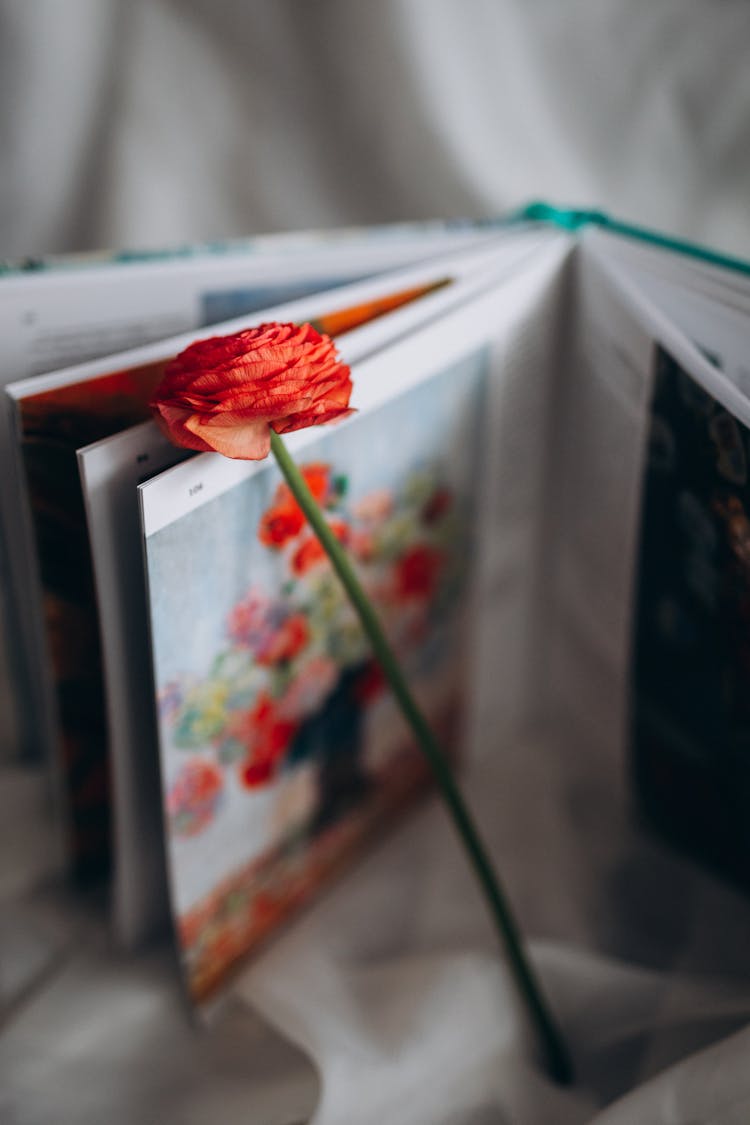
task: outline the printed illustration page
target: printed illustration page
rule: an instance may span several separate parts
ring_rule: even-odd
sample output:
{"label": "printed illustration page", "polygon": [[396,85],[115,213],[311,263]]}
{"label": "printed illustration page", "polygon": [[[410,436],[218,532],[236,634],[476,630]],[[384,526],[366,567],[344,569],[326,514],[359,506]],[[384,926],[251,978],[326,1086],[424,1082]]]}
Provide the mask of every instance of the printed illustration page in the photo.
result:
{"label": "printed illustration page", "polygon": [[[743,331],[738,311],[732,313],[733,331],[713,336],[711,349],[693,342],[703,326],[699,321],[687,335],[680,324],[664,319],[662,307],[651,304],[635,281],[609,265],[612,279],[654,337],[640,486],[641,493],[632,598],[632,645],[627,670],[631,680],[628,725],[630,765],[638,803],[654,825],[683,847],[748,886],[750,859],[747,807],[750,779],[747,754],[749,681],[746,636],[749,573],[747,565],[750,434],[750,404],[736,376],[735,360]],[[743,337],[750,340],[746,319]]]}
{"label": "printed illustration page", "polygon": [[636,585],[632,673],[631,754],[637,793],[652,822],[700,858],[709,860],[750,887],[750,830],[748,826],[750,710],[750,486],[748,480],[750,429],[664,348],[658,348],[650,413]]}
{"label": "printed illustration page", "polygon": [[[48,721],[47,739],[53,753],[59,744],[53,717],[58,716],[63,762],[63,787],[70,810],[72,849],[75,865],[82,875],[94,875],[107,867],[108,805],[104,749],[106,744],[97,625],[91,609],[94,589],[74,450],[147,416],[147,400],[168,358],[191,337],[10,387],[9,392],[16,404],[25,465],[18,476],[28,479],[33,532],[27,555],[19,550],[14,557],[28,622],[23,637],[37,640],[37,652],[31,654],[29,680],[38,704],[32,713]],[[323,330],[349,330],[350,348],[375,351],[390,334],[407,333],[418,321],[441,317],[444,310],[488,286],[499,275],[515,273],[545,242],[543,235],[515,237],[500,248],[442,260],[439,265],[404,271],[376,283],[367,283],[270,311],[271,318],[306,319],[313,317]],[[41,630],[36,592],[27,577],[35,571],[34,550],[39,553],[39,566],[45,589],[46,642]],[[45,652],[55,653],[55,697],[43,696]],[[75,648],[67,642],[71,634],[78,639]]]}
{"label": "printed illustration page", "polygon": [[[273,463],[235,463],[203,454],[141,486],[171,896],[189,992],[197,1003],[209,999],[249,951],[256,948],[424,786],[425,766],[369,652],[369,646],[337,580]],[[288,443],[335,532],[346,545],[430,721],[452,754],[459,753],[478,652],[470,608],[482,582],[494,582],[500,552],[495,541],[498,520],[487,504],[485,452],[501,397],[490,384],[519,378],[523,348],[517,345],[561,265],[560,249],[524,285],[503,285],[383,353],[352,366],[358,415],[338,426],[288,435]]]}
{"label": "printed illustration page", "polygon": [[[695,660],[702,619],[694,604],[686,614],[680,600],[687,585],[697,603],[711,585],[718,593],[725,578],[712,572],[721,554],[736,548],[742,513],[720,473],[741,474],[745,456],[742,426],[750,422],[748,400],[720,368],[729,361],[718,351],[710,361],[679,321],[671,320],[634,279],[585,239],[577,257],[576,318],[568,369],[557,407],[559,421],[548,505],[552,517],[547,548],[549,636],[546,650],[550,687],[550,734],[562,754],[567,746],[586,757],[591,786],[610,802],[597,814],[626,821],[631,812],[633,771],[643,773],[643,766],[633,761],[659,735],[691,727],[693,740],[700,734],[693,710],[704,710],[716,702],[715,675],[724,675],[715,651],[713,676],[700,688],[701,670]],[[682,558],[668,584],[665,573],[665,536]],[[667,746],[661,757],[647,750],[655,774],[673,752]],[[665,677],[673,690],[671,720],[664,714]],[[678,769],[663,773],[679,791]],[[606,869],[605,852],[586,861]],[[703,409],[706,429],[701,435],[696,417]],[[656,724],[644,733],[647,714]],[[734,685],[742,682],[734,664]]]}

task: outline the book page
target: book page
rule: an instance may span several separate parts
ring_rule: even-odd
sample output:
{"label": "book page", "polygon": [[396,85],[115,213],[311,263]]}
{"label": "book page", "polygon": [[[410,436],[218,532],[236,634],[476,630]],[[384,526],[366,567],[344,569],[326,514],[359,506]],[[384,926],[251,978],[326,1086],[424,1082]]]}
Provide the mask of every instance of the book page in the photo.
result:
{"label": "book page", "polygon": [[750,428],[731,413],[661,346],[656,353],[645,468],[635,603],[631,731],[632,765],[640,804],[655,825],[702,860],[710,862],[748,886],[750,878],[750,834],[748,824],[750,709],[750,475]]}
{"label": "book page", "polygon": [[[189,994],[199,1004],[212,998],[233,970],[303,904],[426,784],[426,768],[369,652],[369,646],[348,601],[272,462],[244,464],[203,454],[140,486],[146,549],[166,834],[172,904]],[[472,568],[486,549],[497,560],[493,535],[484,540],[486,454],[492,381],[503,382],[518,321],[527,327],[558,259],[523,285],[507,282],[381,353],[352,366],[358,415],[338,426],[302,431],[286,438],[335,532],[345,544],[428,717],[450,753],[458,753],[475,652],[471,639]]]}
{"label": "book page", "polygon": [[583,242],[577,249],[574,293],[565,352],[566,366],[557,389],[546,506],[548,512],[543,592],[548,628],[539,642],[540,688],[548,692],[549,732],[554,741],[577,746],[577,753],[589,755],[593,787],[599,777],[602,791],[622,796],[626,789],[625,751],[628,705],[628,655],[630,639],[630,596],[632,587],[642,464],[652,374],[654,331],[632,307]]}
{"label": "book page", "polygon": [[164,927],[168,917],[159,792],[153,708],[149,704],[151,677],[145,588],[136,490],[140,482],[190,456],[189,451],[176,448],[164,437],[153,422],[145,422],[77,451],[94,574],[104,680],[111,787],[114,864],[112,887],[112,910],[115,935],[124,948],[132,948]]}
{"label": "book page", "polygon": [[[698,706],[698,669],[680,676],[678,655],[643,639],[666,630],[675,645],[681,626],[694,631],[699,614],[689,624],[679,604],[662,584],[663,605],[649,575],[658,574],[666,536],[677,551],[693,536],[674,578],[674,590],[685,585],[687,569],[694,583],[711,582],[700,543],[710,537],[718,547],[738,527],[727,509],[706,512],[705,496],[690,498],[692,474],[703,463],[710,440],[717,461],[728,467],[742,460],[741,426],[750,423],[750,403],[723,371],[721,350],[710,360],[696,344],[689,326],[672,319],[621,266],[584,239],[577,254],[577,285],[566,374],[556,403],[557,427],[548,492],[549,527],[546,544],[546,644],[539,647],[542,682],[548,685],[548,736],[560,756],[570,747],[586,765],[587,785],[598,798],[589,815],[630,824],[635,796],[642,809],[643,745],[654,744],[654,726],[644,737],[649,700],[664,703],[663,678],[675,677],[671,723],[657,722],[661,732],[683,730]],[[685,453],[683,413],[698,410],[702,401],[716,419],[713,432],[704,433],[689,455]],[[654,498],[649,496],[656,481],[657,496],[669,487],[676,510],[654,516]],[[653,767],[649,782],[652,799],[658,789],[652,782],[660,764],[677,759],[666,745],[662,754],[645,753]],[[604,850],[586,861],[599,867],[602,879],[611,877],[611,857]],[[667,821],[667,790],[662,786],[659,798]],[[678,443],[683,441],[680,474],[674,458]],[[706,699],[716,699],[711,679],[706,683]],[[664,393],[673,416],[662,418]],[[644,647],[652,647],[653,658],[643,663]],[[675,795],[682,782],[673,774]],[[675,540],[675,523],[683,529]]]}
{"label": "book page", "polygon": [[668,318],[712,362],[718,366],[745,394],[750,393],[750,363],[747,344],[750,333],[750,276],[709,265],[678,254],[647,247],[598,231],[585,232],[584,238],[592,251],[605,257],[611,269],[616,269]]}
{"label": "book page", "polygon": [[[746,885],[750,854],[746,809],[750,778],[745,750],[747,739],[748,666],[745,633],[747,590],[746,559],[750,402],[730,373],[739,330],[714,337],[711,352],[695,342],[696,327],[668,317],[661,302],[653,302],[634,277],[597,254],[597,268],[651,339],[647,393],[639,426],[641,434],[638,486],[640,502],[635,508],[638,548],[632,555],[632,646],[622,659],[622,677],[628,683],[627,744],[632,782],[639,807],[651,823],[672,841]],[[714,331],[722,324],[721,315],[711,320]]]}
{"label": "book page", "polygon": [[[739,417],[747,417],[748,402],[738,388],[704,353],[710,350],[718,362],[727,366],[735,336],[728,336],[726,356],[714,331],[721,322],[669,317],[665,306],[653,300],[651,292],[595,239],[586,236],[579,245],[574,325],[567,371],[556,408],[558,442],[549,505],[555,515],[548,549],[555,632],[553,687],[556,713],[592,745],[599,745],[602,759],[619,764],[622,783],[629,701],[629,653],[633,583],[644,455],[657,346],[665,347],[686,369],[699,374],[703,385]],[[702,333],[707,324],[714,323],[711,337]]]}

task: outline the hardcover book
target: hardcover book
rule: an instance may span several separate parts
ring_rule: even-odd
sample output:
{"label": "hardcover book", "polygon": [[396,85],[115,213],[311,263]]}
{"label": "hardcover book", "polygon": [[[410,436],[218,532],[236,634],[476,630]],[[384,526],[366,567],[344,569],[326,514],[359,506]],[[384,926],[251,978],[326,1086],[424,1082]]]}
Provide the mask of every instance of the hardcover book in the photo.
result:
{"label": "hardcover book", "polygon": [[746,613],[749,270],[740,263],[590,214],[534,205],[508,220],[266,240],[148,259],[99,259],[6,268],[0,280],[5,416],[2,493],[6,653],[13,684],[19,761],[52,777],[60,824],[60,865],[81,880],[111,879],[114,930],[131,948],[172,918],[189,994],[198,1005],[216,996],[234,971],[425,788],[428,777],[336,578],[274,466],[175,450],[149,420],[148,400],[169,359],[197,337],[271,320],[309,321],[333,335],[353,374],[355,415],[336,426],[289,435],[288,446],[360,576],[425,712],[459,768],[490,722],[497,749],[530,726],[565,729],[611,755],[651,821],[702,858],[745,881],[748,871],[746,709],[749,666],[742,627]]}

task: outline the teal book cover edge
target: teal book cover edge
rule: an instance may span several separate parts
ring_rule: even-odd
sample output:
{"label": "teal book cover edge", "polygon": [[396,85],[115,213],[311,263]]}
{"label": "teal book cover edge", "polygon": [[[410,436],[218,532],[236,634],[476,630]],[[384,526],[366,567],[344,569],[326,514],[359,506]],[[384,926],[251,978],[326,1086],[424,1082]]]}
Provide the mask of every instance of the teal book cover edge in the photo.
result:
{"label": "teal book cover edge", "polygon": [[704,246],[617,219],[600,210],[560,206],[544,201],[532,201],[507,214],[485,219],[455,219],[394,223],[371,227],[348,227],[339,229],[285,232],[171,247],[133,251],[105,251],[43,256],[20,260],[0,260],[0,277],[100,266],[196,258],[202,254],[220,256],[236,253],[258,253],[267,245],[321,244],[354,236],[397,238],[406,232],[448,230],[465,228],[496,229],[516,223],[542,222],[573,232],[590,225],[716,266],[750,276],[750,261],[716,251]]}
{"label": "teal book cover edge", "polygon": [[543,201],[535,201],[520,208],[513,217],[520,222],[544,222],[574,232],[592,225],[616,234],[630,238],[722,268],[732,270],[750,276],[750,261],[724,254],[698,244],[683,240],[613,218],[605,212],[594,209],[562,208]]}

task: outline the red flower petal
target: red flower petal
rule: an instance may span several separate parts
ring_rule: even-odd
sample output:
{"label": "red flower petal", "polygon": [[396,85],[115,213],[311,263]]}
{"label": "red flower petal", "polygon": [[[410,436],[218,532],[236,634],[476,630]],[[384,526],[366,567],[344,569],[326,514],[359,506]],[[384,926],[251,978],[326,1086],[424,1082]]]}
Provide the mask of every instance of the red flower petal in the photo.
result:
{"label": "red flower petal", "polygon": [[353,384],[348,366],[340,361],[334,343],[309,325],[267,324],[224,337],[213,337],[194,343],[169,364],[151,403],[157,423],[174,444],[201,451],[214,450],[232,458],[257,460],[269,455],[271,427],[279,434],[340,419],[352,412],[348,406]]}

